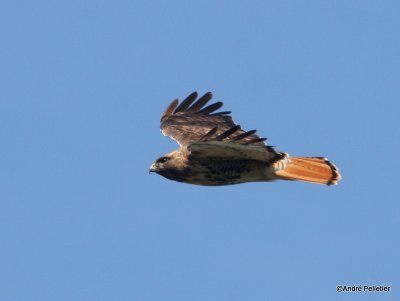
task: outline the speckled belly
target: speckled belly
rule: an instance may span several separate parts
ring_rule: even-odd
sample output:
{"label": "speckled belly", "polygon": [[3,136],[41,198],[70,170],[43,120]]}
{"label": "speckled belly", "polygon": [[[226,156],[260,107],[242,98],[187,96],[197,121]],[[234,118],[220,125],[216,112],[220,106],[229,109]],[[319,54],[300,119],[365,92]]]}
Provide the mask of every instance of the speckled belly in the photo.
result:
{"label": "speckled belly", "polygon": [[214,186],[235,184],[258,181],[267,181],[268,179],[265,172],[268,167],[265,163],[259,161],[247,160],[241,160],[225,158],[217,158],[215,159],[209,158],[206,160],[196,162],[196,169],[198,172],[190,178],[190,183],[193,184]]}

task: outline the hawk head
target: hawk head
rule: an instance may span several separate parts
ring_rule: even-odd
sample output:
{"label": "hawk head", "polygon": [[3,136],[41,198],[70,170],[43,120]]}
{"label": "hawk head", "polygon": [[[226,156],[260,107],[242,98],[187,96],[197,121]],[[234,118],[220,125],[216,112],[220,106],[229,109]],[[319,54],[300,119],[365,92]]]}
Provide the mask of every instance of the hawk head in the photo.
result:
{"label": "hawk head", "polygon": [[181,178],[189,176],[187,175],[188,170],[186,165],[182,157],[180,150],[176,150],[157,159],[150,167],[149,172],[155,172],[160,175],[166,178],[179,181]]}
{"label": "hawk head", "polygon": [[150,167],[149,172],[152,172],[161,173],[165,170],[172,168],[174,168],[173,167],[171,163],[171,157],[167,155],[164,155],[156,160]]}

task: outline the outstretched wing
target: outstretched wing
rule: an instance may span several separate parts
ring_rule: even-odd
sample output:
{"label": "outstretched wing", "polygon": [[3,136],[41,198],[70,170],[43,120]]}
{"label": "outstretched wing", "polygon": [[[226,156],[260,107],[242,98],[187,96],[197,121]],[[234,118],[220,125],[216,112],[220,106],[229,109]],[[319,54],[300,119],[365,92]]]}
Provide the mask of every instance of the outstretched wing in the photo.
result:
{"label": "outstretched wing", "polygon": [[208,140],[214,138],[220,141],[225,140],[232,142],[243,144],[252,144],[267,147],[263,141],[267,138],[261,138],[255,134],[255,130],[245,132],[240,126],[236,125],[228,111],[214,113],[223,106],[223,102],[217,102],[205,107],[212,97],[212,93],[208,92],[198,99],[198,92],[194,92],[181,102],[176,99],[169,105],[162,115],[160,123],[160,128],[163,134],[178,142],[183,147],[195,142]]}
{"label": "outstretched wing", "polygon": [[200,142],[195,142],[189,145],[188,148],[191,157],[198,160],[210,158],[218,159],[219,158],[230,158],[240,160],[251,160],[260,161],[271,165],[286,158],[288,154],[276,151],[272,148],[255,145],[244,145],[236,143],[231,143],[223,141],[202,141]]}
{"label": "outstretched wing", "polygon": [[246,131],[242,130],[240,126],[235,123],[230,115],[231,112],[226,111],[214,113],[223,106],[223,102],[217,102],[204,107],[212,99],[212,94],[209,92],[197,99],[198,94],[195,91],[180,103],[176,98],[166,109],[161,118],[161,129],[162,133],[176,141],[182,146],[186,146],[193,157],[234,157],[232,158],[255,160],[265,162],[272,164],[286,157],[286,154],[278,152],[271,146],[267,146],[265,142],[266,138],[261,138],[255,134],[257,130]]}

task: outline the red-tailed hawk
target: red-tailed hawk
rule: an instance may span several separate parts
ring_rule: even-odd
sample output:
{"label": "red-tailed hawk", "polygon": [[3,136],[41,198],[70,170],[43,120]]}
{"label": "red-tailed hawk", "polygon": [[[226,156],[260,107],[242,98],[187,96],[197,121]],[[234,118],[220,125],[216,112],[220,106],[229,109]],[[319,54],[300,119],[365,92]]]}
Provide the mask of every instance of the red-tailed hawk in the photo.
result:
{"label": "red-tailed hawk", "polygon": [[313,183],[331,185],[336,184],[340,179],[339,169],[326,158],[322,157],[292,157],[285,153],[276,151],[273,147],[267,146],[265,142],[266,138],[261,138],[255,134],[257,130],[243,131],[240,126],[234,123],[228,111],[214,113],[223,106],[223,102],[217,102],[205,107],[212,97],[210,92],[205,94],[196,101],[198,95],[195,91],[179,104],[177,98],[170,104],[162,115],[160,128],[163,134],[173,139],[179,144],[180,148],[157,159],[150,167],[150,172],[155,172],[171,180],[192,184],[213,186],[235,184],[248,182],[281,180],[300,180]]}

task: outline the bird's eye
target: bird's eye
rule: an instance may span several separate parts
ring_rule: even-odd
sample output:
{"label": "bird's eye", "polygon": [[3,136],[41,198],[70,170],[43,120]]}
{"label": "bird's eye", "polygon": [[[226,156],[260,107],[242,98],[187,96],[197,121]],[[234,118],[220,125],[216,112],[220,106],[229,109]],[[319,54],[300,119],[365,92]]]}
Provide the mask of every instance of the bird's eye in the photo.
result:
{"label": "bird's eye", "polygon": [[164,163],[168,161],[170,159],[167,157],[163,157],[159,159],[158,158],[158,163]]}

